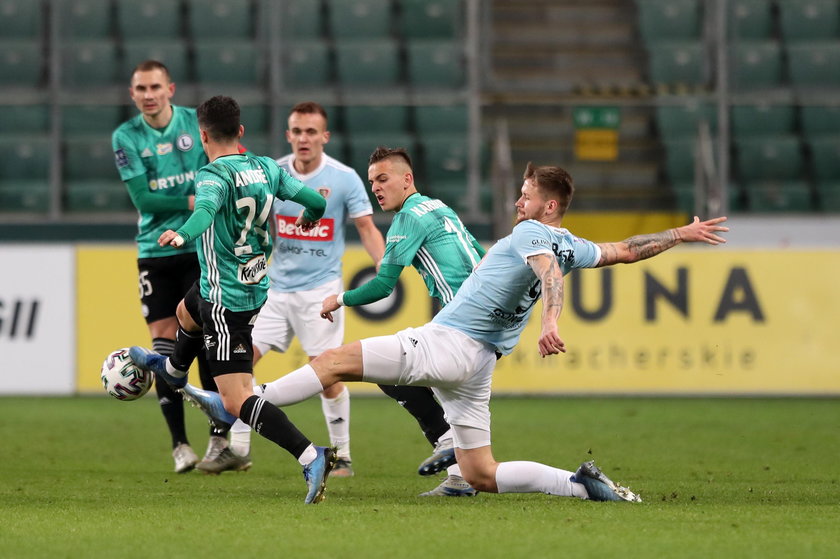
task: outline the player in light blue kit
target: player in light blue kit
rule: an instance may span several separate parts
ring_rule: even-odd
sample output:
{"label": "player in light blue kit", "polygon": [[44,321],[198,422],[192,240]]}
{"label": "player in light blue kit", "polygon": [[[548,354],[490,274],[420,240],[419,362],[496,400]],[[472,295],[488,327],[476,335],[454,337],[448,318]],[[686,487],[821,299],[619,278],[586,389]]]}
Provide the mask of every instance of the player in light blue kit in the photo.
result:
{"label": "player in light blue kit", "polygon": [[[310,361],[326,350],[340,346],[344,341],[344,315],[340,312],[332,324],[318,317],[323,298],[342,292],[342,259],[345,248],[345,223],[350,217],[358,232],[361,241],[377,268],[384,254],[384,239],[371,218],[373,210],[360,177],[353,169],[324,153],[324,146],[329,140],[326,111],[313,101],[296,104],[290,111],[286,136],[294,151],[276,161],[284,170],[326,198],[327,206],[318,226],[308,232],[294,226],[303,207],[295,202],[276,200],[273,206],[274,254],[269,263],[270,288],[267,302],[260,312],[252,334],[255,364],[269,350],[286,352],[296,335]],[[337,383],[321,393],[322,406],[332,446],[337,449],[338,460],[330,475],[336,477],[353,476],[350,449],[350,395],[343,383]],[[231,430],[231,451],[218,455],[215,465],[219,472],[250,452],[250,428],[238,419]]]}
{"label": "player in light blue kit", "polygon": [[715,233],[728,231],[721,217],[702,222],[697,218],[689,225],[654,234],[634,236],[621,242],[596,244],[576,236],[560,226],[573,194],[572,178],[560,167],[535,167],[528,165],[517,204],[517,222],[511,235],[495,243],[452,300],[430,323],[389,336],[369,338],[327,351],[314,361],[276,381],[288,400],[280,405],[298,402],[341,380],[431,386],[443,406],[454,433],[457,459],[464,478],[478,491],[505,493],[539,492],[586,499],[640,501],[635,493],[610,481],[592,462],[584,462],[575,473],[531,461],[497,462],[492,455],[489,406],[492,373],[497,357],[511,353],[539,297],[543,299],[538,351],[544,357],[566,351],[565,342],[559,337],[557,323],[564,300],[564,275],[572,270],[635,262],[658,254],[682,242],[704,242],[715,245],[726,241]]}

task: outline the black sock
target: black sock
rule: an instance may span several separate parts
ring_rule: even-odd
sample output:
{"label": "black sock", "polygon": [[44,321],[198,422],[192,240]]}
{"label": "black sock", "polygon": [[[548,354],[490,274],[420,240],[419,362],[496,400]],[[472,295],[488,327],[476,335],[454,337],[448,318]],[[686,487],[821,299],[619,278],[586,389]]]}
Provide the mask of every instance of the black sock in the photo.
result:
{"label": "black sock", "polygon": [[[173,448],[182,443],[188,444],[185,425],[183,399],[182,395],[174,390],[166,382],[155,382],[156,391],[161,409],[171,435]],[[171,355],[176,341],[166,338],[154,338],[153,343],[153,350],[163,355]]]}
{"label": "black sock", "polygon": [[[199,352],[196,361],[202,388],[209,391],[218,392],[218,388],[214,379],[209,370],[205,352]],[[230,428],[221,423],[222,427],[217,427],[213,421],[209,421],[210,431],[210,436],[217,436],[226,438]]]}
{"label": "black sock", "polygon": [[242,405],[239,416],[243,421],[249,425],[259,434],[277,444],[292,454],[295,458],[299,458],[312,442],[302,434],[288,418],[284,412],[264,399],[255,395],[248,398]]}
{"label": "black sock", "polygon": [[437,441],[450,427],[444,418],[444,413],[442,408],[435,398],[430,388],[419,386],[404,386],[378,385],[382,391],[401,405],[416,419],[424,435],[431,444],[435,445]]}
{"label": "black sock", "polygon": [[169,362],[177,369],[183,371],[188,371],[190,366],[203,347],[203,331],[188,332],[179,326],[174,349]]}

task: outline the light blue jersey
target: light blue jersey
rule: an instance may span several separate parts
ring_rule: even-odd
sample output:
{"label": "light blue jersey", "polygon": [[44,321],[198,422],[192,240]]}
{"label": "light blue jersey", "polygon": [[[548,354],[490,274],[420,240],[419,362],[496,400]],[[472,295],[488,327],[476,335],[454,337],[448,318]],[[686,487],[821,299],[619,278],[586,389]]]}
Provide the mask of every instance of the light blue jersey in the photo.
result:
{"label": "light blue jersey", "polygon": [[303,208],[300,204],[288,201],[276,201],[273,208],[275,231],[274,255],[269,264],[270,287],[274,290],[284,292],[294,292],[312,289],[341,277],[341,261],[345,248],[345,223],[348,217],[352,219],[372,214],[372,207],[360,177],[353,169],[323,153],[321,165],[311,173],[302,175],[293,168],[294,154],[276,160],[278,164],[296,178],[325,197],[327,202],[327,207],[318,227],[306,232],[295,227],[295,222]]}
{"label": "light blue jersey", "polygon": [[452,301],[431,321],[459,330],[472,338],[495,346],[496,350],[506,355],[513,350],[541,292],[540,281],[527,263],[527,257],[539,254],[554,254],[564,275],[576,268],[591,268],[597,266],[601,256],[600,248],[590,241],[576,237],[565,229],[552,227],[533,220],[527,220],[516,225],[511,234],[496,243],[463,284]]}

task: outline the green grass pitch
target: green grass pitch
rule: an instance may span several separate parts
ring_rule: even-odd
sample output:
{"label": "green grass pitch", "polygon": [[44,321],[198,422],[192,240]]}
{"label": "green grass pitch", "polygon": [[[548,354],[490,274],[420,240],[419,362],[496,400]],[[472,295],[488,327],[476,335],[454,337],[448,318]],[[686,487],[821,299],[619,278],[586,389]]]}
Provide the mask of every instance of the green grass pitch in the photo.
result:
{"label": "green grass pitch", "polygon": [[[0,398],[0,557],[88,558],[111,557],[279,557],[288,558],[447,557],[838,557],[840,516],[840,401],[835,399],[499,398],[492,401],[495,458],[502,460],[536,460],[573,471],[581,461],[593,458],[609,476],[643,495],[644,503],[599,503],[540,495],[481,495],[471,499],[418,498],[439,480],[417,476],[415,467],[431,451],[410,416],[387,398],[355,398],[352,404],[352,451],[356,477],[329,481],[326,501],[316,506],[303,506],[305,485],[295,460],[255,434],[252,471],[214,476],[172,473],[168,437],[153,395],[136,402],[121,402],[105,397],[69,398]],[[297,425],[317,443],[325,444],[326,432],[317,399],[286,409]],[[188,408],[190,439],[197,453],[203,454],[208,432],[199,410]]]}

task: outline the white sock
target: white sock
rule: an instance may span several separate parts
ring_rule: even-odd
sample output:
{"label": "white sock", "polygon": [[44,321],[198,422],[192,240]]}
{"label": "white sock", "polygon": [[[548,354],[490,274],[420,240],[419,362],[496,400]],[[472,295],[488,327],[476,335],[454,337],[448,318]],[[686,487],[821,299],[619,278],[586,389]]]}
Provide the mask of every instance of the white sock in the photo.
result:
{"label": "white sock", "polygon": [[310,463],[317,458],[317,452],[313,444],[310,444],[305,450],[298,458],[299,463],[303,466],[305,466]]}
{"label": "white sock", "polygon": [[462,477],[460,467],[457,463],[447,467],[447,474],[451,476],[455,476]]}
{"label": "white sock", "polygon": [[232,451],[239,456],[247,456],[250,451],[250,445],[251,427],[244,423],[241,419],[237,419],[232,426],[230,431],[231,435],[230,440],[230,446]]}
{"label": "white sock", "polygon": [[321,394],[322,409],[327,425],[331,445],[337,448],[337,457],[350,461],[350,393],[346,386],[343,390],[337,397],[330,399]]}
{"label": "white sock", "polygon": [[451,427],[447,431],[438,438],[437,442],[439,443],[444,440],[453,438],[453,433]]}
{"label": "white sock", "polygon": [[501,462],[497,468],[496,482],[499,493],[534,493],[539,492],[552,495],[576,497],[584,499],[589,497],[583,485],[572,481],[573,472],[551,467],[543,464],[527,461]]}
{"label": "white sock", "polygon": [[264,385],[263,398],[276,406],[281,407],[300,402],[323,391],[323,387],[311,365],[307,364],[302,367],[278,379]]}
{"label": "white sock", "polygon": [[184,378],[187,374],[187,372],[176,368],[172,365],[171,361],[168,357],[165,361],[165,367],[168,374],[175,378]]}

